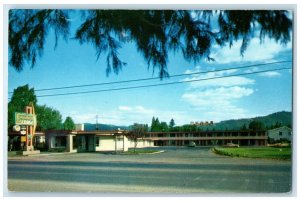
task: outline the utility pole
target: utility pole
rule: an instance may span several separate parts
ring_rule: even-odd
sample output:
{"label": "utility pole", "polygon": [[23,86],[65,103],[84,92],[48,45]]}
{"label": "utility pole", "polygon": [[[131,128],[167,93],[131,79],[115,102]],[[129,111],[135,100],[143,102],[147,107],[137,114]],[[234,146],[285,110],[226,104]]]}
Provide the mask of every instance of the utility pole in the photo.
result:
{"label": "utility pole", "polygon": [[98,123],[98,115],[96,115],[96,130],[99,130]]}

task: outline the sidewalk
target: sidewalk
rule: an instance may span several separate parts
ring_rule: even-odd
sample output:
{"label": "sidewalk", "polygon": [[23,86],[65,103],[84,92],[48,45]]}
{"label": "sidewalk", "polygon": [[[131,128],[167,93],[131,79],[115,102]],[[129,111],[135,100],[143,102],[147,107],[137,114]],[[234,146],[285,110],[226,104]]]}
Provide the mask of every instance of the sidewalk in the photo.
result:
{"label": "sidewalk", "polygon": [[[40,152],[40,154],[28,155],[29,157],[40,156],[56,155],[68,154],[77,153],[75,152]],[[17,157],[26,157],[28,156],[19,155],[18,156],[17,151],[8,151],[8,158]]]}

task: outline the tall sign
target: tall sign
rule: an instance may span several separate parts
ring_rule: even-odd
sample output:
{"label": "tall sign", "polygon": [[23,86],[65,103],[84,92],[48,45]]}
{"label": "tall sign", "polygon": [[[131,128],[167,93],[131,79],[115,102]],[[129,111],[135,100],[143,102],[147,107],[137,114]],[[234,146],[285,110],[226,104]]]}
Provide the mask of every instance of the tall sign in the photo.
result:
{"label": "tall sign", "polygon": [[23,138],[25,142],[25,150],[28,151],[34,151],[33,146],[33,139],[35,132],[37,123],[36,118],[34,107],[32,102],[30,105],[25,107],[25,113],[15,113],[15,122],[16,126],[20,126],[23,127],[26,132],[25,136]]}
{"label": "tall sign", "polygon": [[20,125],[21,127],[21,125],[34,126],[36,122],[35,117],[35,115],[26,113],[20,113],[16,112],[15,115],[15,123],[16,125]]}

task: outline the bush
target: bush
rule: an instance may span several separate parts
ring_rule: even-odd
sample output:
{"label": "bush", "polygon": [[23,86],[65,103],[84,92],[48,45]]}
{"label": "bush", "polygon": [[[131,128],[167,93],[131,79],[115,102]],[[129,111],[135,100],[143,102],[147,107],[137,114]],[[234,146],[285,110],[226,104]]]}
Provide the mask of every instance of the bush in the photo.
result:
{"label": "bush", "polygon": [[64,152],[67,150],[64,148],[53,148],[49,149],[49,152]]}
{"label": "bush", "polygon": [[281,159],[291,159],[291,155],[292,151],[290,147],[269,147],[249,148],[231,148],[233,147],[228,148],[216,147],[214,148],[213,149],[214,153],[227,156],[237,157],[241,157],[260,158]]}

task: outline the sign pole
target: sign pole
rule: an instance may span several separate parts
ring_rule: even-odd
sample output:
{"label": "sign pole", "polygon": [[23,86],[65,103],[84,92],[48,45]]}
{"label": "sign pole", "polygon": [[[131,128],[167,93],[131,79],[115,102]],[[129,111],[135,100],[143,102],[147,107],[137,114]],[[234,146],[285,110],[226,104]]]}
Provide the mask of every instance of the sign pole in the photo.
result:
{"label": "sign pole", "polygon": [[[31,138],[30,138],[32,135],[32,126],[25,126],[27,127],[26,131],[27,129],[26,136],[26,151],[31,151],[32,148],[31,143]],[[25,113],[30,114],[32,114],[32,107],[30,106],[26,106],[25,109]]]}
{"label": "sign pole", "polygon": [[[25,148],[23,152],[21,153],[22,155],[37,154],[41,152],[38,150],[34,150],[33,143],[33,141],[37,124],[37,122],[34,107],[33,103],[30,103],[28,107],[27,105],[24,110],[25,110],[25,113],[20,113],[16,112],[15,115],[15,122],[16,126],[24,126],[26,131],[24,138],[25,144]],[[22,138],[21,136],[21,140],[22,142]],[[22,129],[21,133],[23,131]]]}

